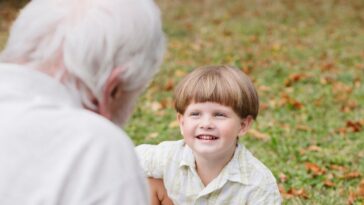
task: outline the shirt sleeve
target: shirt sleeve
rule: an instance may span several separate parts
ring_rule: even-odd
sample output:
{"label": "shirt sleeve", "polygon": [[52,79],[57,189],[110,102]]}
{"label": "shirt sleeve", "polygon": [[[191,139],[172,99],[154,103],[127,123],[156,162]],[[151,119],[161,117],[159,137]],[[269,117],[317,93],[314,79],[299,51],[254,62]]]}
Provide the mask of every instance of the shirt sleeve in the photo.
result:
{"label": "shirt sleeve", "polygon": [[273,183],[265,185],[265,187],[257,187],[251,195],[251,196],[248,202],[249,205],[281,205],[281,198],[279,190],[276,183]]}
{"label": "shirt sleeve", "polygon": [[141,165],[145,173],[148,177],[159,178],[163,178],[167,157],[170,153],[168,151],[168,146],[164,146],[166,145],[166,143],[162,143],[158,145],[155,145],[143,144],[136,147],[136,151]]}

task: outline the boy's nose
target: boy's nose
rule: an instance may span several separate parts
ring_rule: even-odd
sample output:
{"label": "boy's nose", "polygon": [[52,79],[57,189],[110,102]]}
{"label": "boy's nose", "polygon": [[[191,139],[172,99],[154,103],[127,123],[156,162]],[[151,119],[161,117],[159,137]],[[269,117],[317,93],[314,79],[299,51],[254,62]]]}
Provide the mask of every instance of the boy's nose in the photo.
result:
{"label": "boy's nose", "polygon": [[214,127],[214,125],[211,118],[209,117],[205,117],[201,119],[200,126],[201,129],[213,129]]}

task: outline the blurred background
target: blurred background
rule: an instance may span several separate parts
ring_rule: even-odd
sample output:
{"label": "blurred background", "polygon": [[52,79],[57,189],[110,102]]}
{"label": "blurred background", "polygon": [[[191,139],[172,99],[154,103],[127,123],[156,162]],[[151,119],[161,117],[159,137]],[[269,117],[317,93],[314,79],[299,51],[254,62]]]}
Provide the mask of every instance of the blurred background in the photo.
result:
{"label": "blurred background", "polygon": [[[250,132],[240,140],[249,150],[272,170],[277,179],[285,204],[364,205],[364,17],[364,0],[358,0],[197,0],[156,0],[161,9],[166,35],[168,39],[168,48],[161,70],[140,99],[131,120],[125,128],[135,144],[148,143],[158,143],[165,140],[175,140],[181,138],[175,116],[172,94],[175,86],[181,78],[196,67],[212,64],[228,64],[239,68],[250,75],[256,86],[261,100],[259,117]],[[26,1],[2,1],[0,3],[0,47],[4,46],[9,27],[19,10]]]}

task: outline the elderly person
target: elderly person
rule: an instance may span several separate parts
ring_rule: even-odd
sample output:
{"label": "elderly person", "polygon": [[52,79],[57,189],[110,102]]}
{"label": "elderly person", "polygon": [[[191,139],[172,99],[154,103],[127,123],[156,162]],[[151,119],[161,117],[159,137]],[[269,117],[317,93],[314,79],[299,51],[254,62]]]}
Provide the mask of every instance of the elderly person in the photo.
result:
{"label": "elderly person", "polygon": [[86,205],[91,204],[114,205],[144,205],[149,203],[148,191],[145,176],[139,166],[132,143],[128,137],[118,126],[126,122],[138,96],[156,72],[161,62],[164,50],[164,38],[161,26],[159,10],[152,0],[33,0],[21,11],[12,28],[5,48],[0,56],[0,201],[2,205]]}

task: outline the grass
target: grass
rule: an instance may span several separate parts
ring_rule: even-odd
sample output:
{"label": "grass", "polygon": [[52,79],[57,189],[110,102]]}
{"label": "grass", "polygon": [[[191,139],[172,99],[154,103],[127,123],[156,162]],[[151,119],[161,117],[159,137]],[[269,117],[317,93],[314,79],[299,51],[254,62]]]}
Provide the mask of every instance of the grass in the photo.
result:
{"label": "grass", "polygon": [[[259,91],[262,105],[260,115],[253,129],[270,137],[266,140],[261,140],[250,133],[241,140],[251,151],[273,171],[280,185],[285,204],[320,204],[335,205],[364,203],[363,199],[355,195],[363,178],[364,168],[364,133],[364,87],[363,83],[364,71],[364,35],[364,3],[359,1],[269,1],[265,0],[195,1],[189,0],[181,1],[159,0],[164,22],[164,28],[169,42],[166,56],[160,72],[140,100],[136,111],[126,129],[136,144],[143,143],[157,143],[164,140],[181,139],[175,120],[171,84],[175,85],[184,75],[196,67],[208,64],[228,64],[236,66],[249,73]],[[352,123],[356,124],[358,128],[354,133]],[[310,163],[318,167],[320,171],[311,167]]]}
{"label": "grass", "polygon": [[[185,75],[196,67],[209,64],[229,64],[240,68],[250,75],[258,89],[261,101],[260,115],[253,127],[255,131],[243,137],[242,142],[263,162],[269,167],[277,178],[284,200],[284,205],[309,204],[342,205],[349,204],[360,205],[364,203],[364,198],[359,193],[359,185],[364,179],[364,60],[364,2],[357,0],[346,1],[342,0],[309,1],[271,0],[203,0],[199,1],[187,0],[157,0],[162,12],[165,33],[168,39],[168,48],[161,70],[139,101],[132,118],[125,128],[135,143],[156,143],[166,140],[175,140],[181,138],[175,119],[172,95],[174,85]],[[5,30],[0,35],[0,46],[4,44]],[[256,132],[269,136],[264,140],[259,138]]]}

